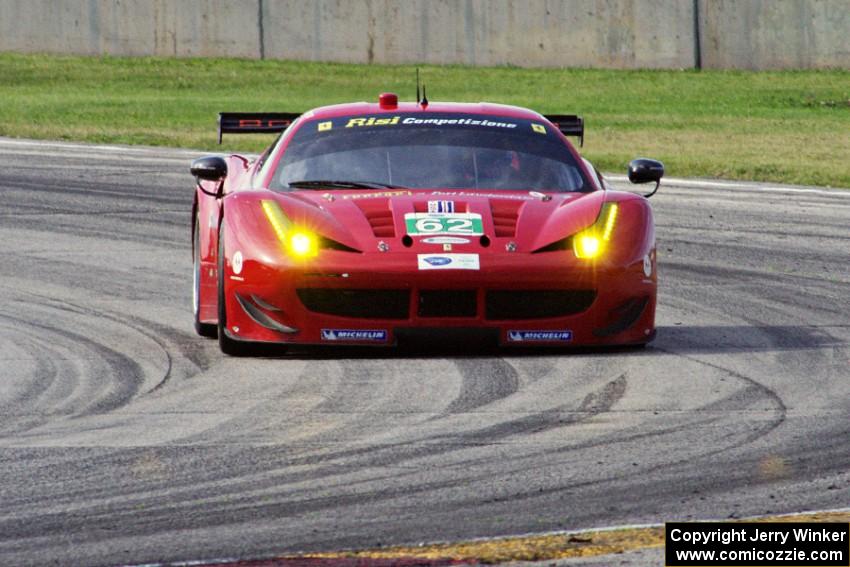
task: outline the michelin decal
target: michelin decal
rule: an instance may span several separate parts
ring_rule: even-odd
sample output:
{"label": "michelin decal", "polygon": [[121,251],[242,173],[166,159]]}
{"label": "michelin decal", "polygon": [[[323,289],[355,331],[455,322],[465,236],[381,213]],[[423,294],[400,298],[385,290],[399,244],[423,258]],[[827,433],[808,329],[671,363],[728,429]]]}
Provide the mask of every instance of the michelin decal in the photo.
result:
{"label": "michelin decal", "polygon": [[570,342],[572,339],[572,330],[509,330],[507,336],[509,342]]}
{"label": "michelin decal", "polygon": [[380,342],[386,342],[388,335],[387,330],[328,329],[321,329],[321,339],[324,341],[357,341]]}

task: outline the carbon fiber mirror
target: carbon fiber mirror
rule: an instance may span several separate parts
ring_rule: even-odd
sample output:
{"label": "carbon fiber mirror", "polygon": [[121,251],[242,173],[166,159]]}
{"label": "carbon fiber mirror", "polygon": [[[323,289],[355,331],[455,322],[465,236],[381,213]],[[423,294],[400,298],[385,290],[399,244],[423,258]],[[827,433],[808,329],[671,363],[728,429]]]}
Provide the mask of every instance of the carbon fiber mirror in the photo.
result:
{"label": "carbon fiber mirror", "polygon": [[664,174],[664,165],[660,161],[644,158],[637,158],[630,162],[628,168],[628,178],[632,183],[639,184],[653,182],[659,182]]}
{"label": "carbon fiber mirror", "polygon": [[[206,156],[193,161],[190,167],[190,172],[195,176],[198,189],[206,194],[217,198],[221,197],[224,185],[224,180],[227,175],[228,169],[226,161],[222,158],[217,156]],[[219,182],[216,190],[212,191],[202,183],[202,181]]]}
{"label": "carbon fiber mirror", "polygon": [[643,196],[648,198],[655,194],[660,185],[660,182],[664,174],[664,165],[659,161],[646,158],[636,158],[629,163],[628,170],[628,177],[631,182],[635,184],[640,184],[654,182],[656,185],[653,191]]}
{"label": "carbon fiber mirror", "polygon": [[226,177],[228,169],[226,161],[222,158],[217,156],[209,156],[195,159],[191,164],[190,171],[193,175],[200,180],[214,181],[218,181]]}

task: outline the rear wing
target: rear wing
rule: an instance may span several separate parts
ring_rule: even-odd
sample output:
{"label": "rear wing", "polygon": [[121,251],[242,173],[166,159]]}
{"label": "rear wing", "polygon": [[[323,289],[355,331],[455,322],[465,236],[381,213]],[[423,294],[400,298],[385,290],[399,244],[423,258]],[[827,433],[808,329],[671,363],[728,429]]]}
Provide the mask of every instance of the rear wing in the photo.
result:
{"label": "rear wing", "polygon": [[580,138],[580,145],[583,146],[584,134],[584,122],[582,117],[574,115],[545,115],[544,117],[559,129],[564,135],[578,137]]}
{"label": "rear wing", "polygon": [[221,145],[223,134],[276,133],[283,132],[299,117],[301,113],[239,113],[221,112],[218,119],[218,140]]}

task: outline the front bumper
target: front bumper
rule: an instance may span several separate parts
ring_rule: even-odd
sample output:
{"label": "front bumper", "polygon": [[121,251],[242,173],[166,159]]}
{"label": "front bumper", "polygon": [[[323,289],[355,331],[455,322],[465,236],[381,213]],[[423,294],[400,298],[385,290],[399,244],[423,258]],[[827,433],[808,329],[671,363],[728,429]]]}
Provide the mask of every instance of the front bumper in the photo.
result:
{"label": "front bumper", "polygon": [[239,277],[226,272],[227,336],[242,341],[325,345],[340,344],[391,346],[410,331],[439,333],[444,329],[489,331],[503,346],[577,346],[641,344],[653,339],[656,298],[655,259],[652,253],[652,271],[647,275],[643,260],[622,266],[584,263],[563,253],[482,256],[479,270],[417,270],[415,254],[381,254],[379,268],[370,267],[370,259],[345,253],[332,252],[309,265],[270,266],[259,261],[247,262]]}

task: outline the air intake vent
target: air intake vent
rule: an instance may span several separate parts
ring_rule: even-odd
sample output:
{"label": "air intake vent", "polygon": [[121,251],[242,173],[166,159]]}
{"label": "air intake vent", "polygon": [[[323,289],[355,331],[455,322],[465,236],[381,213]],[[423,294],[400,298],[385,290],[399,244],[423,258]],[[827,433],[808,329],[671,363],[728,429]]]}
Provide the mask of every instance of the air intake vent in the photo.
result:
{"label": "air intake vent", "polygon": [[391,238],[395,237],[395,231],[393,215],[389,207],[389,199],[379,199],[377,200],[369,199],[359,201],[356,203],[365,216],[371,227],[375,237],[386,238]]}
{"label": "air intake vent", "polygon": [[345,317],[370,319],[406,319],[409,315],[410,292],[406,290],[363,290],[349,289],[299,288],[295,290],[303,305],[310,311]]}
{"label": "air intake vent", "polygon": [[475,317],[477,313],[477,299],[475,290],[421,290],[419,296],[418,316],[423,317]]}
{"label": "air intake vent", "polygon": [[519,214],[521,208],[524,203],[520,201],[504,200],[491,200],[491,209],[494,225],[495,237],[514,237],[516,232],[516,227]]}
{"label": "air intake vent", "polygon": [[536,319],[565,316],[582,312],[590,307],[596,296],[595,290],[530,290],[526,291],[516,290],[494,290],[488,292],[486,296],[486,319],[491,320],[509,320]]}

